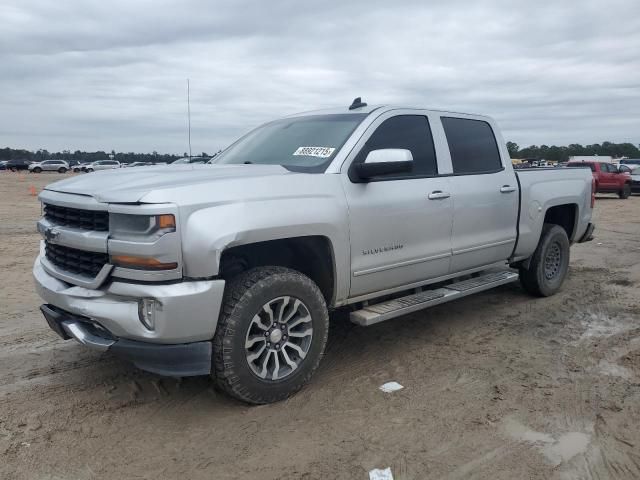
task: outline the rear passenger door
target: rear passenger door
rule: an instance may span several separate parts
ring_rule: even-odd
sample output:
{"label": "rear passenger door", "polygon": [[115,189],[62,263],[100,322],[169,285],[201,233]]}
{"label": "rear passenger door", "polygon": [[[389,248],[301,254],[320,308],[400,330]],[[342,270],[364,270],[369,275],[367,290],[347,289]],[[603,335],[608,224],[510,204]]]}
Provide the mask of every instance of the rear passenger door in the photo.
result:
{"label": "rear passenger door", "polygon": [[451,272],[458,272],[506,260],[511,254],[515,245],[517,235],[516,230],[518,211],[518,186],[516,182],[515,174],[498,146],[502,139],[497,139],[492,125],[485,119],[462,116],[442,116],[441,120],[449,149],[453,171],[451,191],[453,201],[452,256]]}

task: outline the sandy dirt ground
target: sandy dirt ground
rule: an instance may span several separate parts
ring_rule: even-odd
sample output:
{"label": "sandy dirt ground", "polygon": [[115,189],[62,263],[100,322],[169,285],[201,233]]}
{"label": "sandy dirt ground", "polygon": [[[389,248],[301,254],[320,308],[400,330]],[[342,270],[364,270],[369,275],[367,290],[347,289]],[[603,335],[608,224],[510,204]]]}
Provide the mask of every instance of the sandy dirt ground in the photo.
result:
{"label": "sandy dirt ground", "polygon": [[[71,341],[64,342],[48,329],[37,308],[41,304],[32,287],[31,268],[39,244],[34,224],[40,213],[39,202],[29,193],[60,177],[56,174],[29,175],[0,172],[0,479],[177,479],[368,479],[369,469],[391,467],[395,479],[566,479],[571,478],[640,479],[640,195],[624,201],[612,196],[599,196],[596,206],[597,240],[573,247],[569,277],[560,293],[549,299],[532,299],[515,284],[364,329],[347,323],[344,313],[334,313],[327,355],[311,384],[286,403],[249,408],[216,392],[207,378],[167,379],[143,372],[106,354],[94,353]],[[406,388],[393,393],[382,393],[378,386],[395,380]]]}

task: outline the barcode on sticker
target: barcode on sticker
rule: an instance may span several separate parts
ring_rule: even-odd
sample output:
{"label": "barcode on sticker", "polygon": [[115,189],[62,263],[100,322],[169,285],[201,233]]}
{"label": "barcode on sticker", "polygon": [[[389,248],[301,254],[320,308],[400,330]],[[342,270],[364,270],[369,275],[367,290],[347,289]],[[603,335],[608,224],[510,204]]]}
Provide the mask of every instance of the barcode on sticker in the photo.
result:
{"label": "barcode on sticker", "polygon": [[327,158],[331,156],[335,150],[335,148],[329,147],[316,147],[307,146],[303,147],[299,147],[293,154],[295,156],[310,156],[323,158]]}

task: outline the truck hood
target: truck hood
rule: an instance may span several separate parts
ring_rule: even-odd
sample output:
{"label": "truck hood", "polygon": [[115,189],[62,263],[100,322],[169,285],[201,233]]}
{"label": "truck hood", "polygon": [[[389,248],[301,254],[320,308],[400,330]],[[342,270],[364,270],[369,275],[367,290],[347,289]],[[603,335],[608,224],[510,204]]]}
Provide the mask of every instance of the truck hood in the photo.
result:
{"label": "truck hood", "polygon": [[[280,165],[246,165],[185,165],[173,166],[141,167],[133,169],[116,169],[101,171],[80,175],[48,185],[45,190],[90,196],[100,202],[123,203],[131,203],[144,202],[144,197],[153,193],[157,194],[164,190],[175,190],[181,187],[192,187],[202,184],[223,180],[253,179],[263,177],[290,175],[294,174]],[[160,195],[153,195],[154,199]]]}

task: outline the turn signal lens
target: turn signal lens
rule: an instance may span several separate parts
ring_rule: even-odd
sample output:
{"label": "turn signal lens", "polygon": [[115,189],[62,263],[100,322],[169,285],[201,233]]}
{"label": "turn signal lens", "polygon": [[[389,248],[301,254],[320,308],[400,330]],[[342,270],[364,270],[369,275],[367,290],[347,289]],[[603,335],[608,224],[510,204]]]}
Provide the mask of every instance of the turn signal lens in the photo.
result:
{"label": "turn signal lens", "polygon": [[176,225],[174,215],[170,214],[162,214],[156,216],[158,228],[163,229],[175,229]]}
{"label": "turn signal lens", "polygon": [[130,268],[148,270],[169,270],[177,268],[177,263],[163,263],[154,258],[149,258],[126,255],[111,255],[111,261],[114,265]]}

